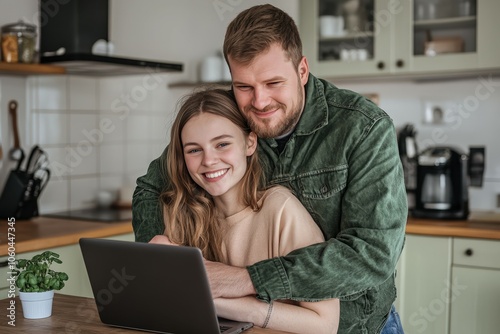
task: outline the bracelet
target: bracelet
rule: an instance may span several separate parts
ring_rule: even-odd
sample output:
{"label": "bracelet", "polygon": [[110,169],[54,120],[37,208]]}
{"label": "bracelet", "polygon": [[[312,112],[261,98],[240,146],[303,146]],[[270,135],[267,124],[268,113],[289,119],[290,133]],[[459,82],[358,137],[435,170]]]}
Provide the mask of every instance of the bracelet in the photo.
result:
{"label": "bracelet", "polygon": [[269,307],[267,315],[263,325],[262,324],[262,328],[266,328],[269,322],[273,308],[273,301],[271,301],[269,305]]}

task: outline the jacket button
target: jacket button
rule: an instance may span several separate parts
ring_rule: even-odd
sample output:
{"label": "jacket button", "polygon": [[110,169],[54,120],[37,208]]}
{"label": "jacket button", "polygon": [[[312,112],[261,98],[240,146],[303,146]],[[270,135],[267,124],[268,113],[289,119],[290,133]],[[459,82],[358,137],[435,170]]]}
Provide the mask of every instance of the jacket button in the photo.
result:
{"label": "jacket button", "polygon": [[327,186],[325,185],[321,188],[321,192],[324,193],[326,193],[328,190]]}

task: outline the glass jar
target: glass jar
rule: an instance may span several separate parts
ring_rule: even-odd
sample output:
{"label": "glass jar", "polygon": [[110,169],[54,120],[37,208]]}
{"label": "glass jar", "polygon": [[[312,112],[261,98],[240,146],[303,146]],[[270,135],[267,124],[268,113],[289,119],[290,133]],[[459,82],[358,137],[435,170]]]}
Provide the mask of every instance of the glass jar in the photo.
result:
{"label": "glass jar", "polygon": [[19,22],[2,26],[1,33],[1,41],[2,61],[10,63],[32,63],[35,59],[36,30],[36,26],[19,21]]}

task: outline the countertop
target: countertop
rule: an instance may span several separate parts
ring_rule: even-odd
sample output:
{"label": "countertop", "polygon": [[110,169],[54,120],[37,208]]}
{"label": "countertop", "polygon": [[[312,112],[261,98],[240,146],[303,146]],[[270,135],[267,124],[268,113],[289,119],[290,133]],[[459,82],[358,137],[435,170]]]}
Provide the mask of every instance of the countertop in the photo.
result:
{"label": "countertop", "polygon": [[129,233],[133,232],[131,221],[107,222],[101,222],[42,217],[38,217],[30,220],[18,220],[14,222],[10,222],[6,219],[0,220],[0,256],[4,256],[8,255],[8,248],[14,243],[16,254],[50,248],[74,244],[77,244],[80,238],[85,237],[97,238],[102,237],[106,237]]}
{"label": "countertop", "polygon": [[[8,256],[8,249],[14,241],[15,254],[75,244],[83,237],[106,237],[129,233],[133,232],[131,221],[111,222],[101,222],[77,220],[43,217],[38,217],[33,219],[16,221],[12,224],[3,218],[0,222],[0,256]],[[406,230],[407,234],[438,236],[463,237],[500,240],[500,219],[472,218],[468,220],[441,220],[409,218]]]}
{"label": "countertop", "polygon": [[[102,323],[98,315],[96,305],[94,300],[90,298],[72,296],[56,293],[54,297],[52,315],[51,317],[40,319],[25,319],[23,316],[22,306],[19,297],[0,300],[0,312],[2,320],[0,322],[0,332],[12,334],[23,333],[45,333],[49,334],[56,333],[112,333],[133,334],[143,332],[128,329],[108,326]],[[290,333],[276,330],[254,327],[244,332],[244,334],[292,334]],[[14,326],[8,324],[15,319]]]}
{"label": "countertop", "polygon": [[407,223],[406,232],[407,234],[411,234],[433,236],[439,236],[460,237],[486,239],[500,240],[500,218],[496,215],[478,215],[473,214],[468,220],[446,220],[409,218]]}

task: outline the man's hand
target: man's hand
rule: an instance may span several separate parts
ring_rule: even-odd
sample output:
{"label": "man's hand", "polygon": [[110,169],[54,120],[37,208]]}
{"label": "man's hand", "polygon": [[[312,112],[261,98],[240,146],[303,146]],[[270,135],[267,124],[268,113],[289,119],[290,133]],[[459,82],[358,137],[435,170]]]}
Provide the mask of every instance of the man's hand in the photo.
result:
{"label": "man's hand", "polygon": [[248,272],[245,268],[235,267],[216,262],[205,260],[205,264],[213,299],[222,297],[227,298],[234,298],[257,294],[254,288]]}
{"label": "man's hand", "polygon": [[[222,263],[205,260],[204,261],[213,299],[222,297],[227,298],[231,298],[242,297],[250,295],[255,295],[256,293],[248,272],[245,268],[233,267]],[[155,235],[148,243],[170,245],[176,245],[169,240],[165,235]]]}

